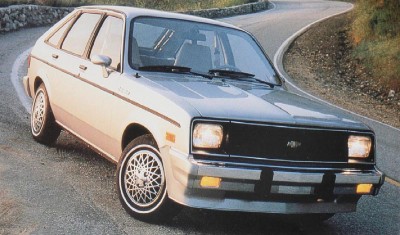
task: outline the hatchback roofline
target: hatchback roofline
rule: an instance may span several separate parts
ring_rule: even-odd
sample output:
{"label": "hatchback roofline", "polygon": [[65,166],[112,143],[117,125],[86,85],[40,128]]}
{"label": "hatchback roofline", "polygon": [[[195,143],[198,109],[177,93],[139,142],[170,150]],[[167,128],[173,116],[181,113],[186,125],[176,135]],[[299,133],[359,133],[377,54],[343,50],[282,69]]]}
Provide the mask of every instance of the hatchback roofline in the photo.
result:
{"label": "hatchback roofline", "polygon": [[201,23],[210,24],[231,28],[239,30],[244,32],[244,30],[231,24],[226,23],[216,20],[201,17],[187,14],[178,12],[167,12],[158,10],[133,7],[123,6],[96,5],[91,6],[84,6],[76,8],[77,10],[82,9],[87,9],[115,11],[120,13],[125,14],[126,17],[130,19],[142,16],[152,17],[165,18],[193,21]]}

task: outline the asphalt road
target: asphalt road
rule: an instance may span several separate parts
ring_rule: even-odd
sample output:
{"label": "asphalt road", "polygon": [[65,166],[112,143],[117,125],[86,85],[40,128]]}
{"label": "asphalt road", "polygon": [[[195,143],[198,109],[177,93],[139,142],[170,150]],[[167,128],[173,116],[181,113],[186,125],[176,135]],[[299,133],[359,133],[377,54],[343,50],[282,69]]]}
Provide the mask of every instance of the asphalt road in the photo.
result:
{"label": "asphalt road", "polygon": [[[10,79],[13,65],[20,54],[33,46],[34,42],[47,28],[33,28],[7,34],[0,36],[0,224],[0,234],[30,233],[35,234],[190,234],[212,233],[225,234],[242,234],[246,233],[265,234],[400,234],[400,189],[395,182],[385,184],[377,197],[362,197],[356,213],[337,215],[323,224],[307,225],[289,222],[287,217],[277,217],[269,215],[213,212],[186,208],[170,223],[161,225],[148,224],[132,219],[121,207],[115,189],[114,178],[115,166],[98,156],[83,144],[67,134],[63,133],[56,146],[50,149],[33,141],[29,132],[29,116],[20,101]],[[286,39],[303,27],[328,15],[345,10],[349,5],[341,3],[314,1],[276,1],[276,9],[256,14],[234,17],[225,20],[240,26],[255,34],[272,59]],[[398,180],[398,167],[399,134],[396,130],[367,120],[377,133],[380,168],[393,178]],[[19,77],[27,71],[23,68],[19,70]]]}

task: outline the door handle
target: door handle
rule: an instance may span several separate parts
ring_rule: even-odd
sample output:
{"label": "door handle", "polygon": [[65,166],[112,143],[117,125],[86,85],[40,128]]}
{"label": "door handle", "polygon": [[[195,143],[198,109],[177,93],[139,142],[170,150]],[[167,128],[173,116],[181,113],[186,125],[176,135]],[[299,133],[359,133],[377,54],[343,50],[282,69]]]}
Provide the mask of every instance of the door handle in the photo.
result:
{"label": "door handle", "polygon": [[82,65],[81,65],[78,67],[82,70],[86,70],[88,68],[86,66]]}
{"label": "door handle", "polygon": [[59,56],[56,54],[52,54],[52,56],[54,59],[58,59]]}

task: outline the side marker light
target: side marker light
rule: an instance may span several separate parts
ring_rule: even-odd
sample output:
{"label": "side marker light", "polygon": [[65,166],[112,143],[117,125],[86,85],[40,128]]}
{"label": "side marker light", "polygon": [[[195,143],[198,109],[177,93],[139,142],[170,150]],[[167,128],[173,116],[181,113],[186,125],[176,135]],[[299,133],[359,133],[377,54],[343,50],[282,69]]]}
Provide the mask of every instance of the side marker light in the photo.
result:
{"label": "side marker light", "polygon": [[175,143],[175,135],[171,133],[167,132],[166,133],[166,140],[171,142],[174,143]]}

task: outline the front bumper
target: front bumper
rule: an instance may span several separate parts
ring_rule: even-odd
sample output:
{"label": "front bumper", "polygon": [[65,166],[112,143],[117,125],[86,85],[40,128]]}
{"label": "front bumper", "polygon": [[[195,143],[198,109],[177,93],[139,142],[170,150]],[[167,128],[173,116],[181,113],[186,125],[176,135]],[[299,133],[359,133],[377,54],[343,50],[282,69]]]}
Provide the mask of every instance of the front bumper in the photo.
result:
{"label": "front bumper", "polygon": [[[384,175],[376,169],[366,171],[351,169],[329,169],[315,168],[311,169],[293,168],[280,168],[265,166],[258,166],[242,164],[233,164],[218,162],[197,161],[178,151],[165,146],[161,151],[167,176],[167,188],[169,197],[179,203],[191,207],[219,210],[287,214],[352,212],[356,210],[356,204],[361,195],[376,195],[384,181]],[[205,188],[200,185],[202,176],[217,177],[222,179],[219,188]],[[373,189],[369,192],[357,193],[358,184],[371,184]]]}

